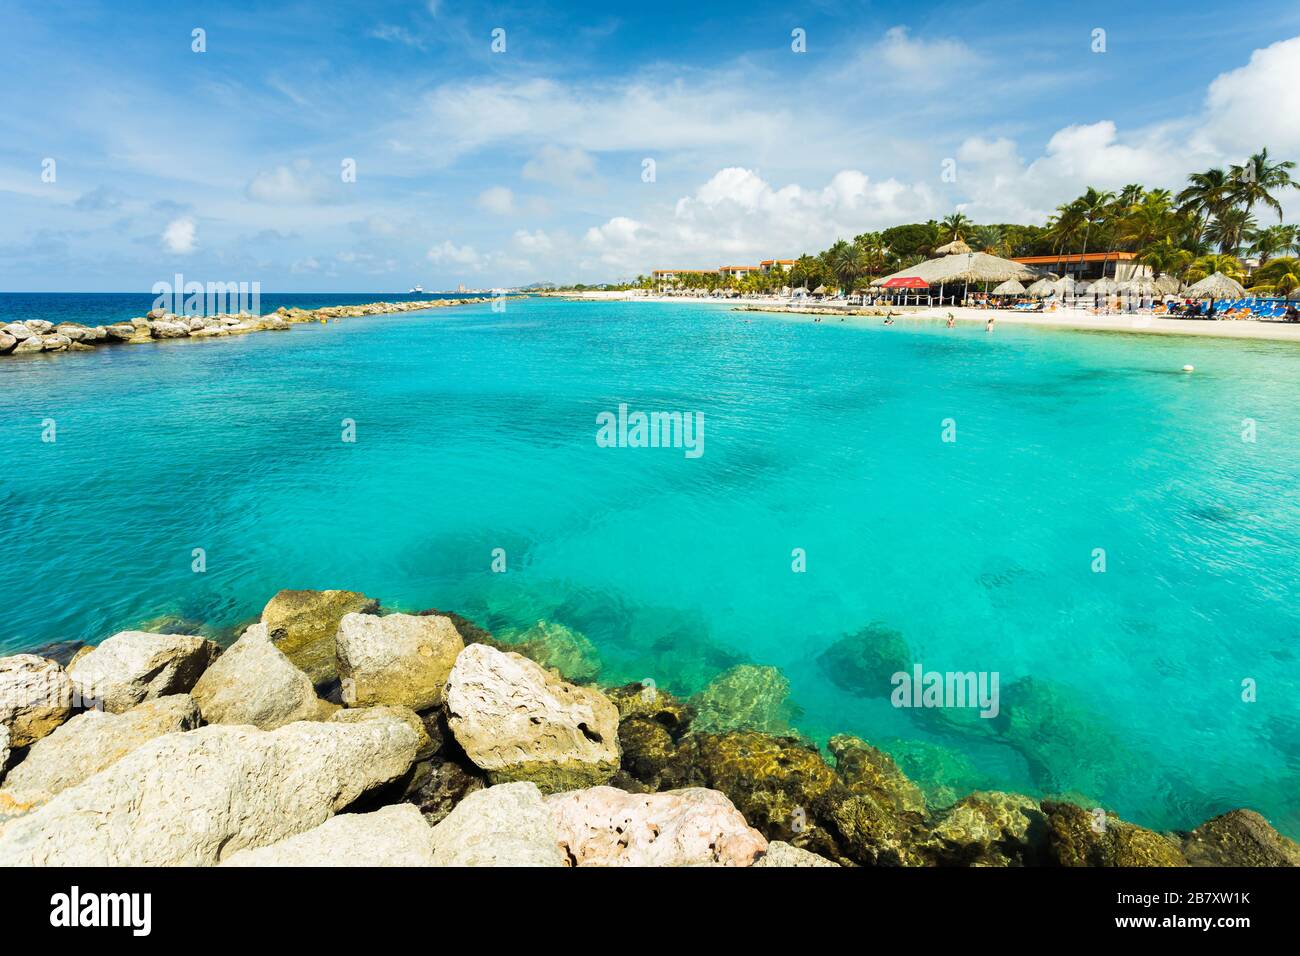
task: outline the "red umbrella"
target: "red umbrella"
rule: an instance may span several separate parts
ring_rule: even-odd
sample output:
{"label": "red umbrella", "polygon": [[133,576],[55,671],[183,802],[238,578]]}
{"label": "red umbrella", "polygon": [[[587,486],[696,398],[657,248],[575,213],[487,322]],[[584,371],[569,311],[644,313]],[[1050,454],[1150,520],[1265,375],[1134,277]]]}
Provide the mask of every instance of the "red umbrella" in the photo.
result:
{"label": "red umbrella", "polygon": [[918,277],[896,277],[887,280],[883,283],[883,287],[890,288],[925,289],[929,287],[929,283],[923,279]]}

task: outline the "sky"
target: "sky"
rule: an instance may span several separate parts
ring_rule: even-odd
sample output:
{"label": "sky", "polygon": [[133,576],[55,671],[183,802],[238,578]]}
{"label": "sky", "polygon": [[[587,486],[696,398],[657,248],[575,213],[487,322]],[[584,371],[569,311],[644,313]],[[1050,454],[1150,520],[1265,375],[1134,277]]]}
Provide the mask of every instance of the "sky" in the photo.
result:
{"label": "sky", "polygon": [[[622,279],[663,267],[713,267],[811,253],[867,230],[963,212],[977,222],[1043,223],[1054,207],[1090,186],[1180,187],[1188,172],[1239,161],[1264,146],[1274,157],[1300,160],[1300,4],[1122,3],[469,3],[447,0],[396,2],[0,2],[0,291],[148,291],[157,281],[258,281],[264,291],[407,291]],[[1281,195],[1289,222],[1300,220],[1300,193]]]}

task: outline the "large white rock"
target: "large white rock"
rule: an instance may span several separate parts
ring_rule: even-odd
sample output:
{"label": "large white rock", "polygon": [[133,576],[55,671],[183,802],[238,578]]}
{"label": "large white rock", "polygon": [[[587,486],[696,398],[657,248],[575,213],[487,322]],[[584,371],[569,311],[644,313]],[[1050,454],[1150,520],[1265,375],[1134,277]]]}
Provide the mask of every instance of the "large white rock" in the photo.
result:
{"label": "large white rock", "polygon": [[243,724],[269,730],[301,720],[325,720],[337,707],[319,699],[310,678],[293,664],[269,639],[265,623],[251,626],[200,678],[192,692],[207,723]]}
{"label": "large white rock", "polygon": [[597,690],[569,684],[521,655],[502,652],[483,644],[472,644],[459,654],[444,690],[449,727],[472,762],[487,772],[493,783],[527,780],[537,783],[543,791],[554,792],[603,783],[611,778],[619,766],[618,713],[612,702]]}
{"label": "large white rock", "polygon": [[696,788],[638,795],[610,787],[596,787],[553,795],[545,799],[554,819],[557,836],[570,859],[580,866],[750,866],[767,848],[767,840],[749,825],[727,797],[718,791]]}
{"label": "large white rock", "polygon": [[455,806],[451,813],[432,829],[434,866],[558,867],[566,865],[566,858],[559,844],[552,817],[536,784],[520,782],[498,785],[471,793]]}
{"label": "large white rock", "polygon": [[103,709],[115,713],[123,712],[148,699],[189,692],[221,650],[213,641],[194,636],[127,631],[115,634],[75,661],[69,668],[69,674],[83,701],[102,700]]}
{"label": "large white rock", "polygon": [[27,746],[49,734],[71,715],[74,692],[72,680],[57,663],[33,654],[21,654],[0,658],[0,724],[8,728],[10,748]]}
{"label": "large white rock", "polygon": [[240,851],[225,859],[221,865],[251,867],[324,866],[332,867],[427,866],[433,865],[433,831],[417,807],[406,802],[364,814],[340,813],[313,829],[265,847]]}
{"label": "large white rock", "polygon": [[197,705],[189,695],[179,694],[148,701],[120,715],[93,710],[79,714],[33,745],[23,761],[9,773],[0,792],[0,814],[26,810],[81,782],[120,759],[145,742],[163,734],[196,729],[201,721]]}
{"label": "large white rock", "polygon": [[410,769],[417,745],[415,732],[398,718],[352,723],[301,722],[268,732],[249,727],[213,726],[153,739],[102,771],[26,815],[8,821],[0,832],[0,866],[121,866],[212,865],[246,848],[266,846],[316,827],[375,786],[392,781]]}
{"label": "large white rock", "polygon": [[458,655],[464,648],[463,639],[450,619],[439,615],[417,616],[402,614],[377,615],[349,613],[342,617],[335,639],[339,678],[343,681],[344,702],[349,706],[402,705],[420,712],[441,704],[447,678]]}
{"label": "large white rock", "polygon": [[770,841],[765,856],[753,864],[756,867],[778,868],[801,867],[825,867],[840,868],[838,864],[824,857],[782,841]]}

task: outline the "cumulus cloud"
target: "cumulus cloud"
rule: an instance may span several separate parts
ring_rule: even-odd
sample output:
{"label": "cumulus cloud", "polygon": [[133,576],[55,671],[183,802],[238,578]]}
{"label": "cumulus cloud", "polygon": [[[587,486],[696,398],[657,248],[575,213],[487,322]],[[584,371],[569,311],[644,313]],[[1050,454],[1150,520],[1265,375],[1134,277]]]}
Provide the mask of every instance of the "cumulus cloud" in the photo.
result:
{"label": "cumulus cloud", "polygon": [[323,183],[311,172],[311,163],[306,160],[299,160],[290,165],[280,165],[270,170],[259,172],[247,185],[246,194],[249,198],[259,202],[288,205],[318,202],[324,195]]}
{"label": "cumulus cloud", "polygon": [[440,244],[430,248],[426,255],[427,260],[436,265],[455,265],[475,269],[480,267],[482,261],[480,256],[472,246],[457,246],[448,239]]}
{"label": "cumulus cloud", "polygon": [[587,151],[577,147],[567,148],[549,144],[542,147],[535,156],[526,162],[521,172],[524,178],[562,186],[571,186],[594,175],[595,169],[595,160]]}
{"label": "cumulus cloud", "polygon": [[493,186],[480,193],[477,201],[480,208],[497,215],[508,215],[514,212],[515,208],[513,192],[509,188],[501,186]]}
{"label": "cumulus cloud", "polygon": [[963,76],[969,82],[969,72],[981,63],[979,56],[970,48],[958,40],[945,38],[925,39],[913,38],[906,26],[895,26],[886,31],[883,39],[868,50],[860,65],[872,67],[876,76],[892,84],[906,84],[911,88],[933,89],[951,81],[954,77]]}
{"label": "cumulus cloud", "polygon": [[1204,122],[1201,135],[1217,149],[1236,154],[1253,152],[1262,136],[1273,152],[1293,154],[1300,150],[1300,85],[1296,82],[1300,73],[1300,37],[1293,37],[1255,51],[1246,65],[1219,75],[1211,84],[1207,92]]}
{"label": "cumulus cloud", "polygon": [[197,247],[197,229],[195,221],[190,218],[186,217],[172,220],[166,226],[161,236],[164,247],[174,254],[186,255],[194,252]]}

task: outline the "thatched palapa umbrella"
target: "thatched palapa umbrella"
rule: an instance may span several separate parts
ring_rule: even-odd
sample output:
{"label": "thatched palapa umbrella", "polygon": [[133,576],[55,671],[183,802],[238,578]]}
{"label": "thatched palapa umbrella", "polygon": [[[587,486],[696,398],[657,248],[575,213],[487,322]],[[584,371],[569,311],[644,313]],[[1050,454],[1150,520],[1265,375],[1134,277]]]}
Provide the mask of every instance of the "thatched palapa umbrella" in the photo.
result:
{"label": "thatched palapa umbrella", "polygon": [[946,254],[941,258],[932,259],[892,274],[872,281],[872,286],[881,286],[891,279],[905,277],[918,277],[925,280],[930,286],[939,285],[941,300],[945,284],[961,281],[968,284],[972,282],[1001,283],[1010,280],[1027,280],[1037,278],[1039,273],[1029,267],[1017,262],[980,252]]}
{"label": "thatched palapa umbrella", "polygon": [[959,237],[950,242],[933,250],[937,255],[951,255],[955,254],[964,255],[972,253],[974,250]]}
{"label": "thatched palapa umbrella", "polygon": [[1181,282],[1175,277],[1169,274],[1165,274],[1158,277],[1154,280],[1155,284],[1162,294],[1176,294],[1181,290],[1182,286]]}
{"label": "thatched palapa umbrella", "polygon": [[1013,279],[1005,281],[992,290],[991,294],[1000,296],[1015,295],[1023,295],[1026,291],[1025,287],[1017,280]]}
{"label": "thatched palapa umbrella", "polygon": [[1188,295],[1199,298],[1216,298],[1233,297],[1243,295],[1245,290],[1241,284],[1219,271],[1195,283],[1186,290]]}
{"label": "thatched palapa umbrella", "polygon": [[1108,276],[1104,276],[1092,284],[1089,289],[1089,292],[1095,295],[1107,295],[1119,291],[1119,284],[1112,278]]}
{"label": "thatched palapa umbrella", "polygon": [[1028,288],[1027,293],[1035,297],[1046,297],[1051,291],[1053,287],[1053,280],[1047,277],[1044,277],[1032,283]]}

